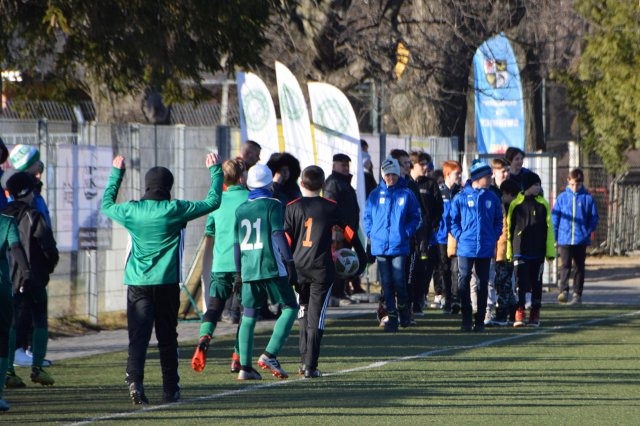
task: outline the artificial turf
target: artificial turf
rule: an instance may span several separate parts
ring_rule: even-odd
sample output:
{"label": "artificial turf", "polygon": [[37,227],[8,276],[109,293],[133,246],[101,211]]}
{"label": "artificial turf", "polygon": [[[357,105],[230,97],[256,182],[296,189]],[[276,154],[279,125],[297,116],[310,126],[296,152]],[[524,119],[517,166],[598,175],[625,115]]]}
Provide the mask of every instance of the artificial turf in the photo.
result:
{"label": "artificial turf", "polygon": [[[189,368],[193,345],[181,345],[182,404],[160,406],[161,384],[158,352],[150,348],[146,372],[145,387],[152,404],[144,409],[131,407],[123,380],[127,353],[121,352],[57,362],[50,370],[56,380],[56,386],[44,388],[29,383],[26,389],[5,390],[5,399],[13,406],[10,412],[0,415],[0,423],[72,423],[101,418],[100,424],[120,423],[165,425],[188,424],[315,424],[319,425],[354,424],[513,424],[524,425],[555,424],[637,424],[640,417],[640,307],[589,305],[569,308],[555,305],[543,308],[541,328],[488,327],[485,333],[463,333],[459,331],[460,317],[430,311],[425,318],[418,319],[418,325],[393,334],[384,333],[375,324],[374,315],[330,321],[324,337],[319,367],[326,375],[318,380],[297,378],[297,325],[278,359],[292,377],[284,381],[263,373],[263,381],[237,382],[236,375],[229,372],[232,336],[225,336],[214,340],[205,371],[199,375]],[[266,344],[267,334],[256,333],[256,357]],[[18,374],[28,380],[28,369],[17,368]]]}

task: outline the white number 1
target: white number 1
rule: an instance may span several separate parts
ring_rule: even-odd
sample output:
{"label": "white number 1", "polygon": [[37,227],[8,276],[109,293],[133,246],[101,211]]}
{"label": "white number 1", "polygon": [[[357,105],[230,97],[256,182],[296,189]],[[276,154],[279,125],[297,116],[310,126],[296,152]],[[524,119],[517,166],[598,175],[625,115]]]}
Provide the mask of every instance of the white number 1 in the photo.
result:
{"label": "white number 1", "polygon": [[[258,218],[253,224],[247,219],[243,219],[240,224],[241,227],[246,228],[246,231],[241,243],[240,247],[242,251],[253,250],[258,250],[263,248],[263,244],[260,240],[260,234],[261,218]],[[252,232],[252,228],[254,228],[256,233],[255,243],[249,243],[251,236]]]}

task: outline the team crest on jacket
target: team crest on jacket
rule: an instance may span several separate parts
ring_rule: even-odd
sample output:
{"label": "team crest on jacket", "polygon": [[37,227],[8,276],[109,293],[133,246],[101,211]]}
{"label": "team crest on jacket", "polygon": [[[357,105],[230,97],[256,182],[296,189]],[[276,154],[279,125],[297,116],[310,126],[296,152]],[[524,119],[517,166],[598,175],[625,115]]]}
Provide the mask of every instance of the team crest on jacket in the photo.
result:
{"label": "team crest on jacket", "polygon": [[489,209],[491,208],[492,202],[491,200],[487,200],[485,206],[486,204],[486,208]]}
{"label": "team crest on jacket", "polygon": [[405,200],[404,198],[400,198],[398,201],[398,205],[401,206],[405,205],[404,204]]}

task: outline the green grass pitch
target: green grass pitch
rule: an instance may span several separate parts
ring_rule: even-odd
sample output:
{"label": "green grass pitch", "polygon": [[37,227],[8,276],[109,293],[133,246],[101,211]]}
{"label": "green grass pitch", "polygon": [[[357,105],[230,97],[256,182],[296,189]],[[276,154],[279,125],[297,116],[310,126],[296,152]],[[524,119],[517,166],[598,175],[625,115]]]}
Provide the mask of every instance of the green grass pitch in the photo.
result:
{"label": "green grass pitch", "polygon": [[[29,382],[27,389],[5,390],[5,399],[13,406],[10,412],[0,415],[0,423],[32,424],[37,423],[67,424],[94,421],[99,424],[171,425],[218,424],[240,425],[255,424],[372,425],[457,424],[577,425],[602,424],[638,424],[640,417],[640,307],[584,305],[578,308],[543,306],[541,327],[515,329],[511,327],[489,328],[482,334],[459,332],[460,318],[431,311],[415,326],[390,336],[375,325],[375,315],[330,321],[323,342],[319,367],[327,376],[309,381],[297,377],[297,325],[279,358],[291,377],[283,381],[266,374],[260,382],[239,383],[229,369],[232,341],[230,335],[214,339],[205,371],[197,375],[189,366],[194,345],[181,344],[182,403],[162,406],[153,404],[161,399],[161,381],[157,350],[151,348],[148,356],[145,385],[151,405],[144,409],[132,407],[123,380],[127,353],[122,352],[57,362],[50,370],[57,382],[53,388],[43,388]],[[266,343],[267,333],[257,332],[254,362]],[[17,368],[18,374],[28,380],[28,368]]]}

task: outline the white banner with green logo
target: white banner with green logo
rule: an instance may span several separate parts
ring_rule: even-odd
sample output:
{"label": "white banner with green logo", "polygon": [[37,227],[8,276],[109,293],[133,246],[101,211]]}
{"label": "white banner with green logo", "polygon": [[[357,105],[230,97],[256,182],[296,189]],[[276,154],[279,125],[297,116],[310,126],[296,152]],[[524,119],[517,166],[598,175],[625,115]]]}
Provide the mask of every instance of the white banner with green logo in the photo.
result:
{"label": "white banner with green logo", "polygon": [[351,183],[357,193],[360,210],[361,222],[365,204],[365,188],[359,128],[355,113],[348,99],[338,88],[326,83],[308,83],[308,87],[314,128],[315,141],[317,152],[317,163],[325,172],[327,176],[332,172],[332,159],[334,154],[341,153],[348,155],[351,159],[350,172],[353,176]]}
{"label": "white banner with green logo", "polygon": [[296,78],[286,66],[279,62],[275,62],[281,120],[285,151],[290,153],[300,161],[301,168],[311,165],[316,164],[315,155],[315,148],[311,132],[309,116],[303,93]]}
{"label": "white banner with green logo", "polygon": [[261,164],[267,162],[272,153],[280,151],[277,127],[277,121],[273,101],[267,87],[261,79],[256,75],[252,73],[237,72],[236,75],[237,81],[242,141],[253,140],[262,146],[261,156]]}

